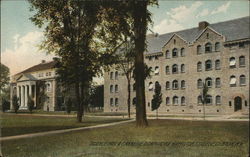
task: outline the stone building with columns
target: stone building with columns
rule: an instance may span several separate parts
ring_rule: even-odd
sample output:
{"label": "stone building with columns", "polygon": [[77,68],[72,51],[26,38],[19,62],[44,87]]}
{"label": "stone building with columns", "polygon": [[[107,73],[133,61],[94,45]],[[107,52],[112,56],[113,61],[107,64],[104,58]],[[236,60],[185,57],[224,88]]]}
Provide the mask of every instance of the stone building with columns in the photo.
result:
{"label": "stone building with columns", "polygon": [[[151,77],[145,80],[146,109],[149,114],[151,111],[151,102],[153,97],[155,84],[158,83],[162,86],[162,102],[158,111],[164,114],[203,114],[203,106],[201,102],[201,92],[204,81],[209,88],[205,108],[206,114],[232,114],[237,111],[249,114],[249,58],[250,39],[249,30],[249,16],[237,19],[211,24],[205,21],[199,23],[198,27],[160,35],[156,34],[147,36],[147,50],[144,54],[144,60],[147,65],[153,69]],[[122,71],[115,68],[104,74],[104,112],[127,112],[127,83],[126,78],[122,73]],[[136,100],[134,86],[132,81],[131,94],[131,111],[134,112]]]}
{"label": "stone building with columns", "polygon": [[19,100],[19,106],[20,104],[19,110],[27,110],[28,108],[28,97],[29,97],[34,100],[35,106],[36,109],[39,105],[39,108],[48,111],[53,111],[58,110],[57,101],[57,90],[55,67],[55,61],[47,62],[43,61],[39,64],[31,67],[13,76],[11,83],[11,89],[10,93],[11,97],[11,109],[13,109],[12,99],[13,95],[17,96]]}

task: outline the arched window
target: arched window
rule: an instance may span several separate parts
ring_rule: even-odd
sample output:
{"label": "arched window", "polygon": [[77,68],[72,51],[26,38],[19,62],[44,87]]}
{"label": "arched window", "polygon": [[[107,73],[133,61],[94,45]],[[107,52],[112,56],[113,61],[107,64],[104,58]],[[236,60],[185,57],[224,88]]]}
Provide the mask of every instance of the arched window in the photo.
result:
{"label": "arched window", "polygon": [[178,98],[179,97],[175,96],[173,98],[173,103],[174,105],[178,105]]}
{"label": "arched window", "polygon": [[159,67],[157,65],[155,68],[155,75],[159,75]]}
{"label": "arched window", "polygon": [[132,101],[133,101],[132,103],[135,107],[136,103],[136,97],[134,97]]}
{"label": "arched window", "polygon": [[110,85],[110,93],[113,93],[113,85]]}
{"label": "arched window", "polygon": [[246,85],[246,79],[245,75],[241,75],[240,78],[240,85]]}
{"label": "arched window", "polygon": [[115,105],[113,103],[113,98],[110,98],[110,106],[111,106]]}
{"label": "arched window", "polygon": [[220,78],[216,78],[216,82],[215,80],[216,84],[215,82],[216,88],[222,87],[221,86],[221,82]]}
{"label": "arched window", "polygon": [[186,101],[185,103],[185,97],[183,95],[181,98],[181,105],[185,105]]}
{"label": "arched window", "polygon": [[235,87],[236,85],[236,78],[233,74],[230,78],[230,85],[231,87]]}
{"label": "arched window", "polygon": [[169,105],[170,103],[170,98],[168,97],[166,97],[166,105]]}
{"label": "arched window", "polygon": [[198,104],[202,104],[202,98],[200,94],[197,99]]}
{"label": "arched window", "polygon": [[49,82],[47,82],[46,85],[47,92],[50,92],[51,90],[51,83]]}
{"label": "arched window", "polygon": [[183,63],[181,66],[181,73],[185,73],[185,65]]}
{"label": "arched window", "polygon": [[170,82],[168,80],[166,83],[166,90],[169,90],[170,88]]}
{"label": "arched window", "polygon": [[244,56],[240,56],[239,59],[239,65],[240,67],[244,67],[245,65],[245,57]]}
{"label": "arched window", "polygon": [[184,89],[185,89],[185,80],[182,80],[181,83],[181,88]]}
{"label": "arched window", "polygon": [[211,95],[207,95],[206,98],[206,104],[212,104],[212,96]]}
{"label": "arched window", "polygon": [[215,69],[218,70],[221,68],[220,64],[220,60],[216,60],[215,63]]}
{"label": "arched window", "polygon": [[178,89],[178,81],[176,80],[175,79],[172,83],[172,88],[174,89]]}
{"label": "arched window", "polygon": [[216,98],[216,105],[222,104],[221,103],[221,96],[217,95]]}
{"label": "arched window", "polygon": [[136,84],[134,82],[133,87],[133,91],[136,91]]}
{"label": "arched window", "polygon": [[197,70],[198,72],[202,71],[202,64],[203,63],[199,62],[197,64]]}
{"label": "arched window", "polygon": [[202,88],[203,84],[201,79],[198,79],[197,83],[197,87],[200,88]]}
{"label": "arched window", "polygon": [[153,89],[153,83],[151,82],[150,81],[149,85],[148,89],[149,87],[149,91],[152,91]]}
{"label": "arched window", "polygon": [[206,83],[207,87],[210,87],[208,88],[212,87],[212,79],[210,78],[206,78]]}
{"label": "arched window", "polygon": [[172,73],[174,74],[178,73],[178,65],[176,64],[175,63],[172,67]]}
{"label": "arched window", "polygon": [[215,51],[220,51],[220,44],[221,43],[217,42],[215,44]]}
{"label": "arched window", "polygon": [[155,82],[155,87],[158,85],[160,85],[158,81]]}
{"label": "arched window", "polygon": [[229,62],[230,68],[235,68],[236,66],[236,61],[235,57],[231,57],[229,60],[230,64]]}
{"label": "arched window", "polygon": [[117,94],[118,90],[118,85],[115,85],[115,91]]}
{"label": "arched window", "polygon": [[177,48],[174,48],[172,51],[172,56],[173,58],[178,57],[178,52]]}
{"label": "arched window", "polygon": [[166,66],[165,68],[165,72],[166,74],[170,74],[170,71],[169,66]]}
{"label": "arched window", "polygon": [[209,42],[205,44],[205,53],[211,53],[212,51],[212,44]]}
{"label": "arched window", "polygon": [[181,57],[184,57],[185,55],[185,49],[183,48],[181,48]]}
{"label": "arched window", "polygon": [[198,45],[197,48],[197,54],[201,54],[202,53],[201,49],[201,45]]}
{"label": "arched window", "polygon": [[168,59],[170,58],[170,53],[168,49],[165,54],[165,58]]}
{"label": "arched window", "polygon": [[115,74],[115,78],[117,81],[118,77],[118,71],[116,71]]}
{"label": "arched window", "polygon": [[205,70],[207,71],[212,70],[212,61],[211,60],[207,60],[205,63]]}
{"label": "arched window", "polygon": [[118,104],[118,98],[115,98],[115,106],[118,106],[119,102]]}
{"label": "arched window", "polygon": [[112,75],[114,75],[113,72],[110,72],[110,78],[112,81],[114,76]]}

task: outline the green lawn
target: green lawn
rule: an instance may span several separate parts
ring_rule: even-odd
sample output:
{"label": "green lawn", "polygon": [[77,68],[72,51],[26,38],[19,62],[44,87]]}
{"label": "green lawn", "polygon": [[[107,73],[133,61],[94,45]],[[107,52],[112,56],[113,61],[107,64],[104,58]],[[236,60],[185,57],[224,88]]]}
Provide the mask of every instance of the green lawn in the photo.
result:
{"label": "green lawn", "polygon": [[[248,122],[223,122],[201,121],[164,120],[149,120],[149,127],[145,128],[136,128],[134,122],[119,125],[105,128],[101,128],[67,133],[50,136],[38,137],[26,139],[15,140],[2,142],[2,152],[5,157],[169,157],[244,157],[248,156],[249,148]],[[242,146],[227,146],[223,145],[217,146],[203,146],[199,145],[187,146],[189,145],[182,146],[178,145],[166,146],[152,145],[154,146],[124,146],[113,145],[92,146],[93,142],[173,142],[200,142],[204,144],[211,143],[209,144],[225,142],[241,142]]]}
{"label": "green lawn", "polygon": [[30,133],[40,132],[54,130],[73,128],[79,127],[96,125],[100,124],[113,122],[122,120],[126,119],[116,118],[86,117],[83,118],[83,122],[81,123],[77,123],[75,117],[50,117],[40,116],[13,114],[2,114],[1,118],[1,122],[2,136],[10,136],[23,134]]}

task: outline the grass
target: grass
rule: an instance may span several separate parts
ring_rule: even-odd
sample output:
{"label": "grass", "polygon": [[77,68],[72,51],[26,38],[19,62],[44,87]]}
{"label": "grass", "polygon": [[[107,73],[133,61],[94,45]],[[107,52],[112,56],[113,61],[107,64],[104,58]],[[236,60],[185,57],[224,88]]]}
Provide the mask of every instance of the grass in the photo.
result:
{"label": "grass", "polygon": [[[145,128],[136,128],[134,122],[113,126],[111,127],[80,131],[50,136],[38,137],[25,139],[6,141],[2,142],[2,152],[5,157],[86,157],[84,156],[92,157],[164,157],[168,156],[173,157],[210,157],[241,157],[248,156],[249,146],[248,122],[223,122],[201,121],[164,120],[149,120],[149,127]],[[147,146],[130,146],[106,145],[98,146],[90,145],[94,142],[199,142],[204,143],[227,142],[242,142],[243,145],[239,146],[203,146],[199,145],[189,146],[161,146],[157,145]]]}
{"label": "grass", "polygon": [[2,136],[9,136],[18,135],[22,134],[39,132],[55,130],[73,128],[80,127],[89,126],[107,123],[124,120],[126,119],[116,118],[108,118],[88,117],[84,117],[82,123],[77,123],[75,117],[54,117],[37,116],[29,115],[9,114],[2,114],[1,118]]}

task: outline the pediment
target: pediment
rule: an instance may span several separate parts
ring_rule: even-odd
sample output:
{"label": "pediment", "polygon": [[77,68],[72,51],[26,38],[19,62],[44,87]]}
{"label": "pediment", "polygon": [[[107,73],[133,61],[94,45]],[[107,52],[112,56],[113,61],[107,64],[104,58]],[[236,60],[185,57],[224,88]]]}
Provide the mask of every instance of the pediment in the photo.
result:
{"label": "pediment", "polygon": [[30,74],[23,74],[17,78],[17,81],[29,81],[36,80],[36,78]]}
{"label": "pediment", "polygon": [[163,48],[164,47],[172,40],[174,39],[172,38],[177,38],[181,40],[186,43],[189,43],[179,35],[175,33],[170,37],[170,39],[164,44]]}

